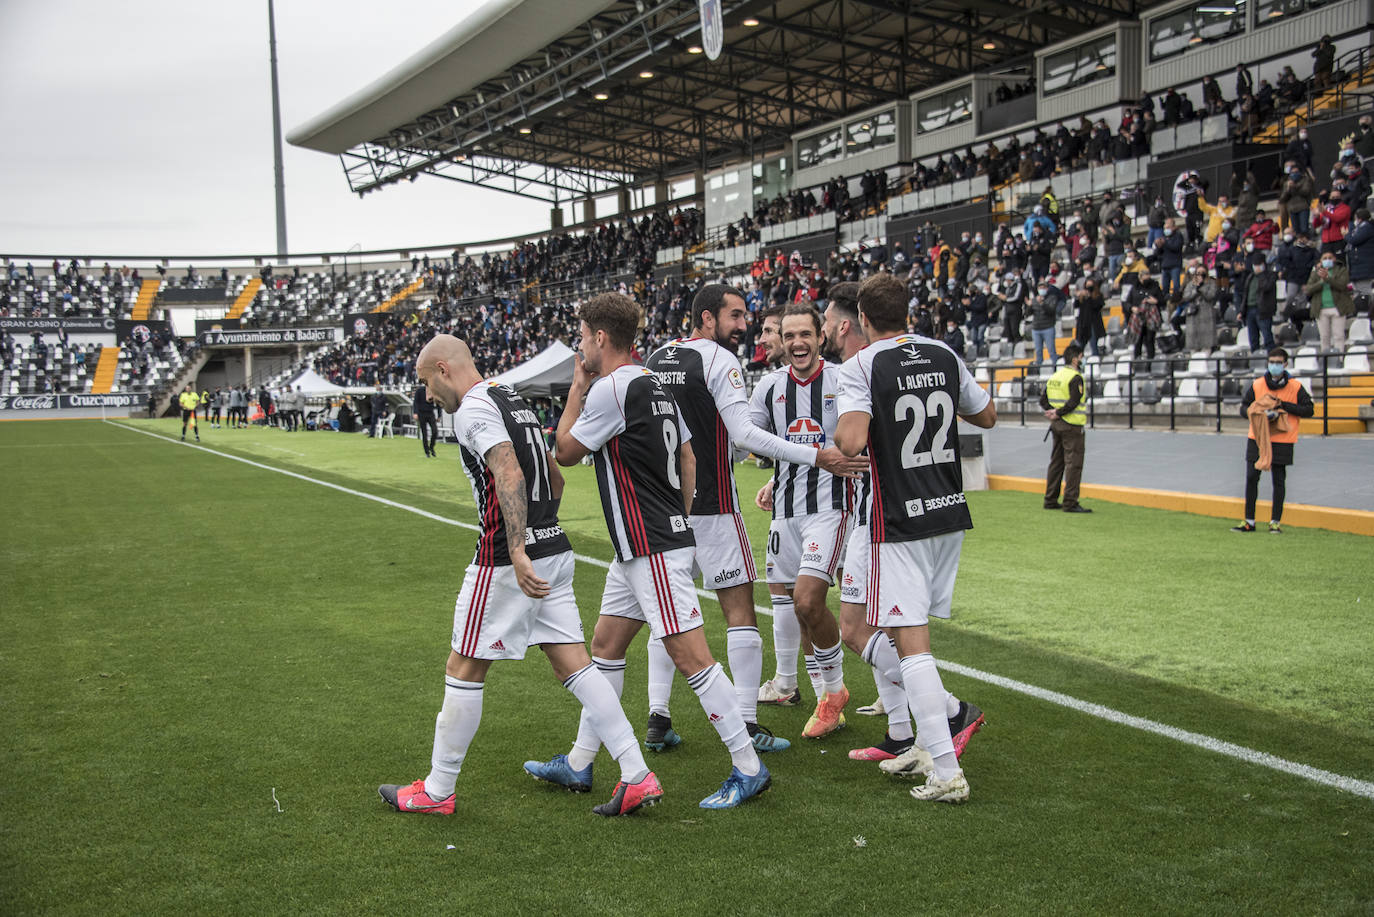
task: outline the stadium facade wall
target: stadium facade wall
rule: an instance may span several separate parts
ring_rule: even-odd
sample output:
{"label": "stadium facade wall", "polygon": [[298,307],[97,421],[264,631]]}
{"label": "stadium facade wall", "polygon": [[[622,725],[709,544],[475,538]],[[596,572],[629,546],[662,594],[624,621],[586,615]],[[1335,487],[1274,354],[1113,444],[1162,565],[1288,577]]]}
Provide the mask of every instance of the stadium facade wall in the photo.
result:
{"label": "stadium facade wall", "polygon": [[[1092,110],[1139,100],[1141,92],[1141,27],[1137,22],[1117,22],[1085,33],[1036,52],[1037,93],[1037,122],[1074,120]],[[1045,58],[1058,52],[1107,36],[1116,32],[1116,71],[1113,78],[1099,80],[1074,89],[1070,89],[1045,97],[1043,91],[1042,64]]]}
{"label": "stadium facade wall", "polygon": [[[1151,64],[1147,58],[1151,23],[1159,18],[1195,4],[1195,0],[1155,7],[1142,16],[1143,26],[1137,48],[1145,53],[1137,62],[1143,62],[1143,90],[1153,93],[1197,81],[1227,65],[1243,62],[1249,64],[1299,49],[1309,51],[1323,35],[1339,35],[1368,27],[1374,19],[1374,0],[1339,0],[1279,22],[1255,28],[1253,9],[1245,13],[1250,19],[1244,32],[1191,53],[1186,53]],[[1301,79],[1310,76],[1310,62],[1306,73],[1298,65],[1294,68]],[[1350,44],[1343,42],[1337,45],[1342,52]],[[1231,87],[1223,82],[1224,91],[1229,94]]]}

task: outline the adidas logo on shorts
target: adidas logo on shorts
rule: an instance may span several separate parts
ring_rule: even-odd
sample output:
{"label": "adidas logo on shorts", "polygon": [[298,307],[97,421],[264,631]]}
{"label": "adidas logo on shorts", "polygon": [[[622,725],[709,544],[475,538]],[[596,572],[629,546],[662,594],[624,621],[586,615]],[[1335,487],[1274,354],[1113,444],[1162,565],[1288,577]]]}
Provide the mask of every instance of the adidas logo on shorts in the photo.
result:
{"label": "adidas logo on shorts", "polygon": [[719,722],[722,718],[719,714],[715,713],[709,713],[709,720],[713,723]]}
{"label": "adidas logo on shorts", "polygon": [[690,619],[700,618],[700,614],[699,609],[694,607],[688,616],[689,620]]}
{"label": "adidas logo on shorts", "polygon": [[489,649],[493,651],[500,651],[504,652],[506,649],[502,641],[499,639],[490,645]]}
{"label": "adidas logo on shorts", "polygon": [[890,610],[888,614],[892,616],[898,617],[903,616],[898,606],[894,605]]}

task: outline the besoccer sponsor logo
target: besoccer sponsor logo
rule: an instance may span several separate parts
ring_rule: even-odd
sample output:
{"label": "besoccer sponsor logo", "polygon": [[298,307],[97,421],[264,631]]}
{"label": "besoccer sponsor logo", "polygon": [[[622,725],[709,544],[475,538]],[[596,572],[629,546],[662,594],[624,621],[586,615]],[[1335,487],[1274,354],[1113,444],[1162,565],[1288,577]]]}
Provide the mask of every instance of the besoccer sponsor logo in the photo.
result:
{"label": "besoccer sponsor logo", "polygon": [[671,527],[674,532],[684,532],[690,530],[690,524],[684,516],[680,515],[673,515],[669,517]]}
{"label": "besoccer sponsor logo", "polygon": [[908,517],[916,517],[921,516],[925,513],[924,503],[920,498],[906,501],[905,506]]}
{"label": "besoccer sponsor logo", "polygon": [[715,584],[719,585],[740,577],[743,571],[739,568],[727,571],[723,569],[715,575],[713,580]]}
{"label": "besoccer sponsor logo", "polygon": [[501,640],[499,639],[490,645],[489,649],[493,651],[504,652],[506,648]]}
{"label": "besoccer sponsor logo", "polygon": [[814,446],[821,449],[824,445],[826,438],[824,429],[818,422],[810,418],[797,418],[788,425],[785,437],[789,442]]}
{"label": "besoccer sponsor logo", "polygon": [[966,503],[966,498],[964,492],[957,492],[938,497],[926,499],[924,502],[924,508],[929,511],[936,510]]}

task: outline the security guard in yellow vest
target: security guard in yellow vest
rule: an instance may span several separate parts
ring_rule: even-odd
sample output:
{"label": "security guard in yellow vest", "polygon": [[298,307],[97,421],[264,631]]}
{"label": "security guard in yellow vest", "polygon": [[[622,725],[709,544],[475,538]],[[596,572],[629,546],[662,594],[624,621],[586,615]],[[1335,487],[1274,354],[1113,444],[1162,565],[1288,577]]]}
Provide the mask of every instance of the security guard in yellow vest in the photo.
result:
{"label": "security guard in yellow vest", "polygon": [[200,403],[200,399],[188,383],[178,398],[181,410],[182,424],[181,441],[184,442],[188,423],[195,435],[195,440],[199,443],[198,427],[196,421],[196,409]]}
{"label": "security guard in yellow vest", "polygon": [[[1086,390],[1081,368],[1084,349],[1074,341],[1066,347],[1063,356],[1064,364],[1050,377],[1040,401],[1045,416],[1050,419],[1054,445],[1047,473],[1044,508],[1074,513],[1091,513],[1091,509],[1081,506],[1078,499],[1083,464]],[[1061,479],[1063,484],[1063,499],[1060,503]]]}

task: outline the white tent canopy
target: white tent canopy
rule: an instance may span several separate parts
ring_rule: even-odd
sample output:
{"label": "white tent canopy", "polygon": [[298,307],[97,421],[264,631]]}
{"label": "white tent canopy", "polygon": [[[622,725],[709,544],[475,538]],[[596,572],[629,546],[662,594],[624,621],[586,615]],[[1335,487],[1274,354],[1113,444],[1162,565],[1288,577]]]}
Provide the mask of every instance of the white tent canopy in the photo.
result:
{"label": "white tent canopy", "polygon": [[307,396],[321,396],[336,395],[345,392],[345,388],[330,382],[316,373],[313,369],[309,369],[287,386],[293,390],[298,387]]}
{"label": "white tent canopy", "polygon": [[547,348],[529,360],[499,375],[492,377],[492,381],[500,382],[513,388],[524,397],[550,397],[553,385],[569,385],[573,379],[574,351],[561,342],[555,341]]}

